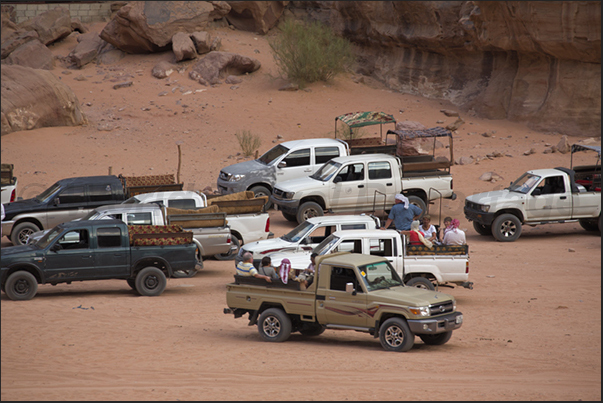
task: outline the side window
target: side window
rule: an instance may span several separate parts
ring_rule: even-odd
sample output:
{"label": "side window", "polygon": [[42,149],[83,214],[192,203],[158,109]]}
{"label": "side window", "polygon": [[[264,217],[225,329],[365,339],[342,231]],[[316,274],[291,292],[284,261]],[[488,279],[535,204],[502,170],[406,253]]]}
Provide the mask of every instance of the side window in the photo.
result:
{"label": "side window", "polygon": [[110,247],[117,247],[121,246],[121,232],[120,228],[97,228],[97,240],[99,248]]}
{"label": "side window", "polygon": [[343,252],[362,253],[362,240],[360,239],[350,239],[346,240],[343,240],[338,246],[333,249],[333,253],[338,252]]}
{"label": "side window", "polygon": [[193,199],[175,199],[173,200],[168,200],[168,207],[174,208],[185,209],[195,209],[196,207],[195,200]]}
{"label": "side window", "polygon": [[109,201],[113,200],[113,196],[111,186],[107,184],[103,185],[88,185],[89,198],[91,202],[98,202]]}
{"label": "side window", "polygon": [[316,147],[315,150],[315,159],[317,165],[321,165],[329,161],[330,159],[338,157],[340,155],[340,151],[338,147]]}
{"label": "side window", "polygon": [[83,186],[79,186],[75,187],[65,188],[58,196],[59,198],[60,204],[83,203],[86,203],[86,199]]}
{"label": "side window", "polygon": [[127,217],[127,219],[126,223],[129,225],[150,225],[152,224],[151,219],[151,212],[140,212],[138,213],[128,213],[126,217]]}
{"label": "side window", "polygon": [[319,243],[321,242],[328,236],[332,233],[336,231],[336,230],[335,226],[322,226],[324,227],[319,227],[317,228],[308,235],[309,243]]}
{"label": "side window", "polygon": [[286,167],[290,167],[305,166],[310,165],[310,148],[295,151],[290,154],[282,161],[286,163]]}
{"label": "side window", "polygon": [[369,244],[370,254],[372,255],[388,257],[393,256],[392,239],[370,239]]}
{"label": "side window", "polygon": [[341,230],[347,230],[362,229],[366,229],[366,224],[342,224],[341,226]]}
{"label": "side window", "polygon": [[362,293],[362,288],[358,286],[358,281],[354,272],[352,269],[339,267],[333,267],[331,270],[330,289],[338,291],[345,291],[347,283],[353,283],[355,288],[358,293]]}
{"label": "side window", "polygon": [[89,248],[89,238],[87,230],[81,229],[83,230],[75,230],[67,232],[65,235],[58,240],[58,244],[60,244],[61,248],[65,250],[81,249],[85,249]]}
{"label": "side window", "polygon": [[548,194],[565,193],[565,184],[563,176],[554,176],[552,177],[548,177],[540,181],[541,182],[535,187],[539,189],[542,195]]}
{"label": "side window", "polygon": [[346,182],[353,181],[364,180],[364,164],[360,163],[356,164],[351,164],[344,167],[338,173],[336,178],[341,182]]}
{"label": "side window", "polygon": [[389,162],[372,162],[368,164],[368,171],[369,179],[383,179],[392,178],[392,174],[391,167]]}

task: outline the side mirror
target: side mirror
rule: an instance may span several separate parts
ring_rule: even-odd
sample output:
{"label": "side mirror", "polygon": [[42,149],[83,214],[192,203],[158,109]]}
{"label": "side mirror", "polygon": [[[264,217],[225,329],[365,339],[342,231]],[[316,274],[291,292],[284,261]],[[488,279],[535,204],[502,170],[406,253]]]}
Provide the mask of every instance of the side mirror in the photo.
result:
{"label": "side mirror", "polygon": [[59,197],[55,197],[53,203],[54,201],[54,205],[58,205],[56,206],[60,205],[60,201]]}
{"label": "side mirror", "polygon": [[54,252],[56,252],[62,249],[62,246],[58,243],[56,243],[52,245],[50,250]]}
{"label": "side mirror", "polygon": [[532,191],[531,195],[534,196],[542,195],[541,194],[542,189],[540,188],[536,188]]}
{"label": "side mirror", "polygon": [[282,168],[281,169],[286,167],[287,165],[287,163],[283,161],[281,162],[277,165],[278,168]]}
{"label": "side mirror", "polygon": [[353,294],[351,295],[356,295],[356,290],[354,288],[354,284],[350,282],[351,283],[346,283],[346,293]]}
{"label": "side mirror", "polygon": [[337,176],[333,181],[333,183],[337,183],[342,182],[342,178],[339,176]]}

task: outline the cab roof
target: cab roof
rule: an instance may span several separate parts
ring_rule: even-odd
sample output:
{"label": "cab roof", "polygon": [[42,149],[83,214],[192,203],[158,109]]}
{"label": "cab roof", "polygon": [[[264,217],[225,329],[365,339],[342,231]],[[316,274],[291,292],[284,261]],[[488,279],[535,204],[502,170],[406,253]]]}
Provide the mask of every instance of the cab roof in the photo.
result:
{"label": "cab roof", "polygon": [[361,254],[355,253],[343,252],[339,252],[341,253],[330,254],[322,256],[316,257],[317,264],[322,263],[330,265],[339,265],[361,266],[375,263],[384,261],[388,261],[386,258],[378,256]]}
{"label": "cab roof", "polygon": [[345,145],[341,140],[330,138],[313,138],[311,139],[307,139],[293,140],[280,143],[282,145],[290,149],[302,147],[307,146],[337,146],[342,144]]}

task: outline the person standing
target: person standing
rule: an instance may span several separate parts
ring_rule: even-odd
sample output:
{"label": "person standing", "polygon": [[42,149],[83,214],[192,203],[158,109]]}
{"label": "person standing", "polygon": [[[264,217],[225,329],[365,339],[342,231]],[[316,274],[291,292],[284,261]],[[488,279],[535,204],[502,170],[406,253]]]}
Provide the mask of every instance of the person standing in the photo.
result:
{"label": "person standing", "polygon": [[395,197],[395,203],[391,210],[385,225],[380,229],[387,229],[391,224],[393,222],[397,231],[410,231],[412,221],[417,220],[423,212],[421,208],[410,203],[408,198],[402,194],[397,194]]}

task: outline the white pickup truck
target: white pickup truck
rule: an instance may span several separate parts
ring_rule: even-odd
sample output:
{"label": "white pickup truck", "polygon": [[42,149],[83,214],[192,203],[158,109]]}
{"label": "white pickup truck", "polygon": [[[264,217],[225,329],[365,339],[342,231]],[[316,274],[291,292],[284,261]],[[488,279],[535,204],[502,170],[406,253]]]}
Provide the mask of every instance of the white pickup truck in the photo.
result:
{"label": "white pickup truck", "polygon": [[[347,230],[333,233],[312,250],[320,256],[337,252],[349,252],[380,256],[384,257],[389,260],[406,285],[433,290],[442,285],[458,285],[469,289],[473,289],[473,283],[468,281],[469,269],[468,245],[434,246],[430,249],[424,246],[407,245],[404,237],[394,230]],[[292,268],[296,270],[303,270],[309,265],[311,252],[306,251],[296,252],[278,252],[270,254],[273,266],[278,266],[285,257],[290,260]]]}
{"label": "white pickup truck", "polygon": [[325,217],[316,217],[308,219],[286,234],[278,238],[263,240],[250,243],[240,248],[239,252],[235,258],[235,265],[241,261],[244,253],[248,252],[252,253],[254,260],[254,266],[258,268],[263,257],[275,252],[310,251],[331,234],[342,230],[365,229],[377,229],[381,226],[379,218],[363,214],[361,215],[344,215]]}
{"label": "white pickup truck", "polygon": [[18,180],[13,174],[14,164],[7,164],[3,163],[1,166],[1,204],[7,204],[13,202],[17,199],[16,192]]}
{"label": "white pickup truck", "polygon": [[[269,231],[270,223],[270,218],[268,213],[264,212],[259,213],[239,214],[228,214],[226,218],[232,237],[232,242],[235,247],[228,253],[215,255],[216,259],[221,260],[231,260],[235,258],[240,246],[247,243],[270,238],[274,235]],[[139,194],[125,201],[124,203],[159,203],[168,207],[173,207],[183,209],[194,209],[203,208],[208,206],[207,197],[202,193],[194,191],[174,191],[172,192],[163,192]]]}
{"label": "white pickup truck", "polygon": [[510,242],[517,240],[521,234],[523,225],[534,226],[544,224],[565,223],[578,221],[583,228],[589,231],[601,231],[601,181],[600,146],[584,146],[574,145],[571,152],[593,150],[598,152],[598,160],[596,165],[578,166],[571,169],[560,167],[552,169],[540,169],[527,171],[507,188],[503,190],[487,192],[468,196],[465,201],[464,213],[466,218],[471,221],[476,232],[481,235],[492,235],[497,241]]}

